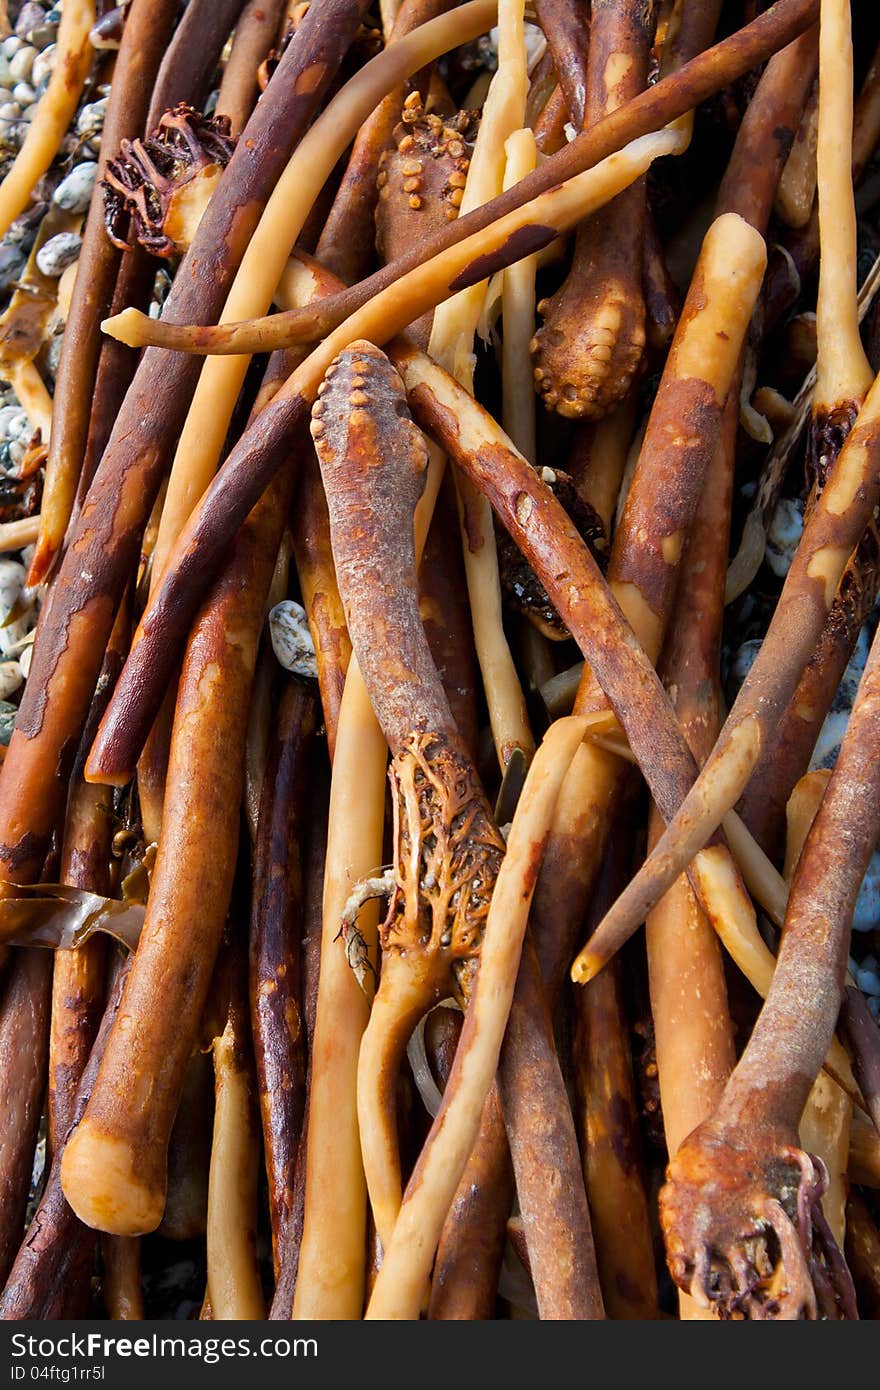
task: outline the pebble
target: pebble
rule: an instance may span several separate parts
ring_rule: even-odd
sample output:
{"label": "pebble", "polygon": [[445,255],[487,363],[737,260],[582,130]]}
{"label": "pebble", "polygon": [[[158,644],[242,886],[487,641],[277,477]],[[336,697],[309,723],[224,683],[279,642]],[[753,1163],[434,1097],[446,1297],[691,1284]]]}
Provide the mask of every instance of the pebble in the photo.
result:
{"label": "pebble", "polygon": [[26,266],[27,258],[19,247],[7,244],[0,246],[0,291],[6,291],[20,277]]}
{"label": "pebble", "polygon": [[869,932],[880,926],[880,852],[874,851],[857,898],[852,924],[854,932]]}
{"label": "pebble", "polygon": [[82,107],[76,122],[76,132],[81,136],[91,136],[101,131],[104,123],[107,102],[107,98],[101,98],[99,101],[87,104]]}
{"label": "pebble", "polygon": [[833,767],[846,729],[859,684],[867,659],[870,643],[870,637],[867,627],[862,627],[852,656],[836,693],[829,712],[819,733],[810,764],[811,768]]}
{"label": "pebble", "polygon": [[9,613],[20,597],[24,587],[26,578],[26,572],[24,566],[16,560],[4,559],[0,561],[0,614],[4,617]]}
{"label": "pebble", "polygon": [[761,639],[751,639],[740,646],[735,655],[731,666],[730,677],[734,688],[738,690],[752,666],[756,658],[761,645]]}
{"label": "pebble", "polygon": [[0,744],[8,746],[12,733],[15,719],[17,714],[17,707],[14,705],[5,701],[0,701]]}
{"label": "pebble", "polygon": [[95,184],[98,166],[96,162],[86,161],[74,166],[57,187],[52,200],[62,209],[75,213],[83,213],[88,209]]}
{"label": "pebble", "polygon": [[21,617],[0,627],[0,652],[4,657],[16,658],[20,655],[33,628],[35,616],[33,611],[26,611]]}
{"label": "pebble", "polygon": [[29,44],[24,44],[9,61],[9,72],[17,82],[26,82],[30,79],[35,60],[38,56],[36,48]]}
{"label": "pebble", "polygon": [[31,73],[31,80],[35,87],[39,87],[48,80],[54,68],[57,49],[57,44],[51,43],[39,54],[34,61]]}
{"label": "pebble", "polygon": [[46,9],[34,0],[26,0],[19,12],[15,27],[16,35],[23,39],[29,39],[35,27],[46,24]]}
{"label": "pebble", "polygon": [[33,643],[36,631],[32,631],[29,635],[29,641],[24,647],[16,663],[23,681],[27,679],[30,671],[33,652]]}
{"label": "pebble", "polygon": [[50,278],[58,277],[71,264],[78,259],[82,244],[82,238],[74,233],[62,232],[49,239],[38,251],[36,257],[36,264],[41,273]]}
{"label": "pebble", "polygon": [[784,498],[779,500],[768,531],[765,558],[774,575],[782,579],[787,575],[803,531],[803,503],[798,499]]}
{"label": "pebble", "polygon": [[283,668],[298,676],[317,679],[317,666],[314,646],[304,607],[292,600],[282,600],[269,612],[268,619],[270,635],[275,656]]}
{"label": "pebble", "polygon": [[13,99],[19,104],[23,111],[32,105],[36,94],[32,86],[26,81],[18,81],[14,87],[12,93]]}
{"label": "pebble", "polygon": [[22,413],[19,406],[9,405],[0,409],[0,440],[5,440],[11,437],[11,431],[13,423],[16,417]]}
{"label": "pebble", "polygon": [[24,679],[18,661],[1,661],[0,666],[0,701],[5,701],[9,695],[13,694],[22,686]]}
{"label": "pebble", "polygon": [[3,103],[0,107],[0,121],[10,121],[19,119],[21,114],[21,109],[18,103],[14,99]]}
{"label": "pebble", "polygon": [[5,58],[10,61],[23,45],[23,40],[15,35],[9,35],[0,45],[0,51]]}

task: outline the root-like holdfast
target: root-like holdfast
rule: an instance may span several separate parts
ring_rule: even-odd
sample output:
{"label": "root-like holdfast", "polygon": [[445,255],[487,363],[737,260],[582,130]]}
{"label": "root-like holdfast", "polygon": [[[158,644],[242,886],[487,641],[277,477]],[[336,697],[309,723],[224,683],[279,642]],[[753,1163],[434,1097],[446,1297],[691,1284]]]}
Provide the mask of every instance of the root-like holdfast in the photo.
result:
{"label": "root-like holdfast", "polygon": [[720,1316],[755,1319],[856,1318],[851,1278],[822,1213],[821,1200],[828,1178],[821,1161],[782,1139],[756,1148],[756,1136],[747,1130],[742,1145],[708,1120],[690,1136],[669,1165],[667,1185],[660,1192],[660,1212],[670,1269],[677,1284],[704,1307],[714,1306]]}
{"label": "root-like holdfast", "polygon": [[156,129],[145,140],[123,140],[118,157],[108,162],[103,180],[106,232],[112,243],[121,250],[129,250],[135,240],[156,257],[172,257],[187,249],[196,226],[234,149],[229,118],[222,116],[210,119],[183,103],[163,115]]}

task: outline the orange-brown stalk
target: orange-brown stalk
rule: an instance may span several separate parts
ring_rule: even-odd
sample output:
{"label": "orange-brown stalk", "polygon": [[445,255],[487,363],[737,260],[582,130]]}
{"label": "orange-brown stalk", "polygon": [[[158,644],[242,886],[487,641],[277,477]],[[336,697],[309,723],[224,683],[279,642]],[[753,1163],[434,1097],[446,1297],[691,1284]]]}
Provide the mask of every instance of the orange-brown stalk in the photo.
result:
{"label": "orange-brown stalk", "polygon": [[[576,993],[573,1000],[574,1025],[572,1059],[577,1099],[577,1120],[586,1185],[595,1235],[598,1267],[605,1306],[610,1318],[621,1320],[658,1318],[658,1300],[652,1233],[640,1151],[639,1124],[626,1015],[621,994],[621,978],[616,966]],[[626,859],[627,838],[618,832],[617,848],[611,851],[611,859]],[[598,901],[604,900],[606,884],[600,880]],[[621,866],[612,862],[611,874]]]}
{"label": "orange-brown stalk", "polygon": [[62,1180],[69,1202],[86,1223],[122,1236],[155,1229],[165,1208],[168,1144],[186,1069],[196,1038],[230,897],[242,793],[245,726],[239,714],[248,702],[265,602],[292,488],[290,472],[281,474],[251,514],[237,538],[229,562],[205,602],[188,643],[178,692],[160,844],[152,880],[146,919],[120,1016],[113,1028],[87,1109],[62,1159]]}
{"label": "orange-brown stalk", "polygon": [[[570,273],[556,295],[537,306],[545,321],[532,342],[535,382],[544,403],[564,416],[597,418],[605,414],[625,397],[641,362],[645,344],[645,308],[642,290],[642,264],[646,198],[644,181],[640,181],[585,221],[578,228]],[[581,121],[586,130],[645,89],[656,15],[654,4],[638,0],[593,0],[590,19],[586,99]]]}
{"label": "orange-brown stalk", "polygon": [[108,1317],[112,1320],[125,1320],[140,1321],[145,1317],[141,1270],[140,1239],[133,1237],[116,1237],[104,1235],[101,1241],[102,1271],[102,1289],[104,1305]]}
{"label": "orange-brown stalk", "polygon": [[216,106],[216,114],[228,116],[233,136],[238,136],[246,123],[260,94],[257,73],[259,67],[273,46],[275,35],[284,6],[284,0],[248,0],[236,23],[230,52],[224,68]]}
{"label": "orange-brown stalk", "polygon": [[[673,1156],[687,1135],[714,1110],[736,1060],[719,940],[699,907],[688,881],[681,877],[653,911],[646,925],[651,1004],[667,1151]],[[662,670],[679,719],[698,762],[707,757],[717,733],[721,715],[720,649],[738,409],[737,393],[733,391],[725,413],[723,434],[709,471],[703,503],[696,519],[682,568],[681,586]],[[663,825],[655,810],[651,819],[651,835],[656,839]]]}
{"label": "orange-brown stalk", "polygon": [[211,1306],[211,1317],[217,1319],[264,1319],[265,1309],[257,1258],[258,1190],[260,1166],[260,1124],[253,1050],[249,1020],[246,955],[243,941],[239,940],[233,923],[225,935],[216,979],[226,997],[220,1021],[223,1030],[212,1041],[215,1084],[215,1102],[207,1213],[207,1298]]}
{"label": "orange-brown stalk", "polygon": [[880,1231],[863,1198],[856,1192],[851,1192],[847,1206],[846,1258],[852,1272],[861,1318],[875,1320],[880,1318]]}
{"label": "orange-brown stalk", "polygon": [[587,102],[588,72],[587,59],[590,29],[584,7],[575,0],[539,0],[535,7],[538,21],[544,33],[570,120],[579,130],[583,125]]}

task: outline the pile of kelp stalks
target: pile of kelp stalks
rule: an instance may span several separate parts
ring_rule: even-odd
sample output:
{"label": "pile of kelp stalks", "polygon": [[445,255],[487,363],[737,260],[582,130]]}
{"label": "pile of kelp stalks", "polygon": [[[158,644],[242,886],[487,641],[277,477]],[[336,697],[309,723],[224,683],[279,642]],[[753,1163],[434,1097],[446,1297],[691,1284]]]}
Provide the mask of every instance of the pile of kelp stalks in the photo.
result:
{"label": "pile of kelp stalks", "polygon": [[0,1317],[247,1319],[847,1319],[880,1317],[880,609],[880,15],[873,0],[382,0],[130,0],[9,3],[0,8]]}

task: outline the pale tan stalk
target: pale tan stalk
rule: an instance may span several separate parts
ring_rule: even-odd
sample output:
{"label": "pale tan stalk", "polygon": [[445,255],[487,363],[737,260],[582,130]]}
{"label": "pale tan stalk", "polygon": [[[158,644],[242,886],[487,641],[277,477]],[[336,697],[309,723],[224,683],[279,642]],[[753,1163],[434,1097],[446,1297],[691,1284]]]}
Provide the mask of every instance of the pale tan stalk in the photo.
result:
{"label": "pale tan stalk", "polygon": [[[292,1318],[358,1320],[362,1315],[366,1275],[366,1190],[357,1117],[356,1097],[358,1054],[371,1008],[338,938],[340,922],[354,886],[382,865],[387,745],[375,717],[356,659],[351,658],[340,709],[332,774],[324,881],[322,945],[315,1029],[312,1043],[304,1224]],[[375,960],[378,912],[369,903],[358,917],[358,928]]]}
{"label": "pale tan stalk", "polygon": [[50,439],[52,415],[52,399],[33,360],[21,358],[9,363],[4,373],[8,378],[19,403],[26,414],[33,430],[40,430],[42,443],[47,445]]}
{"label": "pale tan stalk", "polygon": [[[494,0],[475,0],[414,30],[370,62],[339,92],[302,138],[272,194],[246,252],[220,318],[222,324],[268,312],[293,247],[319,192],[361,124],[390,89],[445,51],[487,29],[495,14]],[[217,469],[232,413],[249,364],[249,355],[205,362],[176,453],[154,557],[152,587],[157,583],[180,529]]]}
{"label": "pale tan stalk", "polygon": [[[850,1134],[853,1106],[849,1096],[824,1072],[820,1072],[810,1092],[799,1125],[800,1142],[805,1151],[822,1159],[828,1173],[828,1186],[822,1198],[822,1209],[839,1247],[843,1248],[845,1236]],[[806,773],[795,787],[787,807],[787,834],[784,872],[787,882],[791,880],[831,775],[829,770],[822,769]]]}
{"label": "pale tan stalk", "polygon": [[[535,750],[523,694],[504,630],[498,562],[491,506],[458,474],[456,478],[466,576],[475,642],[498,760],[502,770],[518,748],[529,758]],[[528,86],[523,24],[524,0],[499,0],[498,68],[488,92],[460,206],[462,216],[501,193],[505,170],[505,142],[523,127]],[[473,391],[474,341],[488,282],[482,279],[441,304],[435,312],[428,350],[472,395]],[[534,397],[530,387],[526,398]]]}
{"label": "pale tan stalk", "polygon": [[17,550],[35,542],[37,538],[41,521],[41,516],[37,515],[10,522],[0,524],[0,553]]}
{"label": "pale tan stalk", "polygon": [[856,216],[852,185],[853,59],[849,0],[822,0],[820,32],[820,94],[817,157],[818,200],[822,256],[817,301],[817,334],[819,346],[812,412],[833,408],[856,397],[863,400],[874,378],[862,346],[859,328],[856,243]]}
{"label": "pale tan stalk", "polygon": [[257,1192],[259,1169],[258,1124],[249,1068],[243,1064],[240,1055],[241,1041],[230,1018],[222,1034],[214,1040],[215,1109],[208,1196],[207,1241],[208,1289],[214,1319],[263,1320],[266,1313],[256,1256]]}
{"label": "pale tan stalk", "polygon": [[55,62],[50,80],[30,123],[25,141],[0,186],[0,236],[5,235],[12,223],[26,207],[36,184],[50,166],[75,113],[93,57],[89,34],[95,22],[95,0],[66,0],[58,31]]}
{"label": "pale tan stalk", "polygon": [[367,1319],[417,1319],[440,1232],[463,1169],[478,1132],[484,1102],[494,1077],[514,988],[533,891],[559,788],[584,732],[584,721],[570,717],[551,726],[535,755],[513,821],[489,911],[475,988],[467,1013],[455,1061],[437,1117],[412,1176],[366,1312]]}
{"label": "pale tan stalk", "polygon": [[817,183],[817,153],[819,102],[818,88],[814,87],[805,107],[804,113],[788,158],[779,180],[774,206],[780,219],[793,227],[802,227],[809,221],[813,206]]}
{"label": "pale tan stalk", "polygon": [[[506,432],[524,457],[534,464],[536,455],[535,424],[535,399],[529,346],[534,330],[536,296],[535,291],[537,256],[532,253],[502,272],[502,312],[503,324],[502,359],[503,423]],[[506,143],[505,190],[536,168],[537,148],[532,130],[522,129],[511,133]]]}

